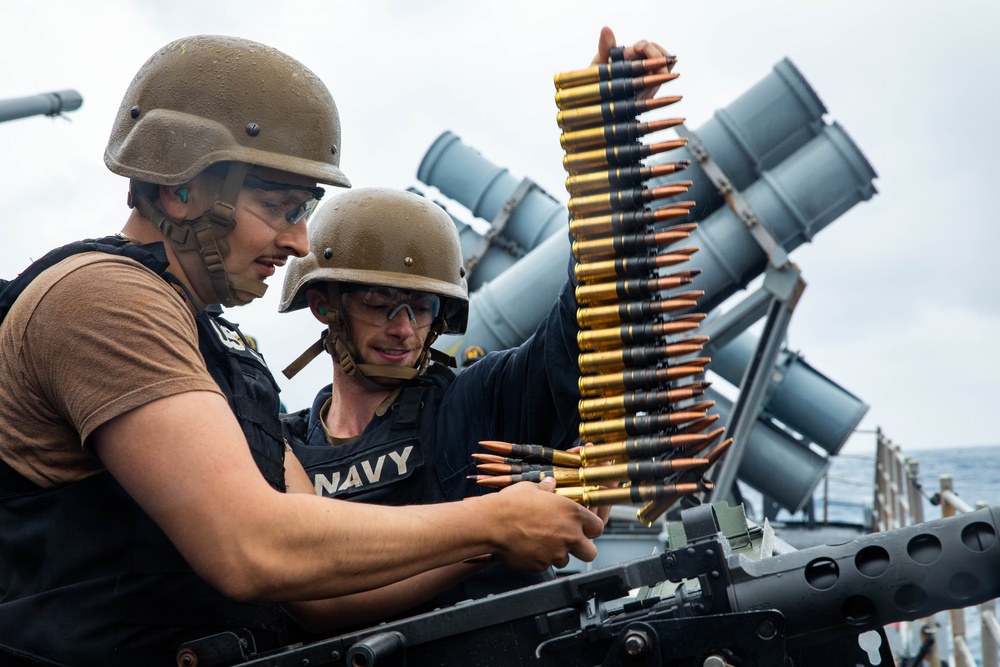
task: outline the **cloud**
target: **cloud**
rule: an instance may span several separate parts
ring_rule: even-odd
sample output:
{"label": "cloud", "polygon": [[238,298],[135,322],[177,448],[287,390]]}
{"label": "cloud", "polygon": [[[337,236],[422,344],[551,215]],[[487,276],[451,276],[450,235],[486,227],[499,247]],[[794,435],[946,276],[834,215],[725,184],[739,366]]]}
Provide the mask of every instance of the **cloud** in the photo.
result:
{"label": "cloud", "polygon": [[[791,323],[789,343],[820,370],[872,405],[864,425],[883,425],[892,440],[918,447],[1000,442],[994,404],[1000,395],[996,341],[1000,339],[998,241],[992,182],[1000,141],[992,126],[1000,92],[983,79],[1000,66],[1000,6],[968,0],[937,6],[904,2],[742,2],[727,0],[707,3],[645,2],[611,5],[596,2],[404,3],[282,2],[177,2],[161,5],[119,0],[102,4],[100,12],[83,3],[61,0],[45,3],[7,3],[0,33],[0,100],[73,87],[83,95],[84,105],[65,120],[36,117],[0,124],[4,218],[0,260],[8,277],[58,243],[119,230],[126,217],[124,181],[105,170],[102,154],[114,114],[133,73],[160,45],[195,32],[239,35],[276,46],[304,62],[327,82],[340,108],[344,129],[343,168],[356,185],[417,186],[416,167],[435,138],[447,129],[518,178],[528,176],[565,201],[551,76],[589,64],[601,25],[610,24],[624,43],[651,37],[679,55],[679,78],[670,89],[685,100],[669,110],[696,128],[789,56],[878,171],[876,198],[853,209],[792,255],[809,284]],[[318,336],[317,324],[300,314],[276,316],[280,274],[261,303],[229,313],[254,334],[276,370],[294,358]],[[324,358],[290,383],[279,376],[289,408],[304,407],[330,373]]]}

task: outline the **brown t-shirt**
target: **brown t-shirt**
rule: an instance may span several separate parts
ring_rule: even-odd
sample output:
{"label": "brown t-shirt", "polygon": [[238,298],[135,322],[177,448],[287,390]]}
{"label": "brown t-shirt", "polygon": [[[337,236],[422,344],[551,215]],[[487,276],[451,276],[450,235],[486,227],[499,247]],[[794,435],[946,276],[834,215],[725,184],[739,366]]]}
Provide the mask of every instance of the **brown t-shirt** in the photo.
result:
{"label": "brown t-shirt", "polygon": [[180,295],[160,277],[131,259],[95,252],[74,255],[39,275],[19,297],[0,328],[0,458],[30,480],[48,489],[85,478],[104,470],[100,462],[85,445],[89,435],[103,423],[157,399],[189,391],[221,391],[208,372],[198,348],[197,329],[192,312]]}

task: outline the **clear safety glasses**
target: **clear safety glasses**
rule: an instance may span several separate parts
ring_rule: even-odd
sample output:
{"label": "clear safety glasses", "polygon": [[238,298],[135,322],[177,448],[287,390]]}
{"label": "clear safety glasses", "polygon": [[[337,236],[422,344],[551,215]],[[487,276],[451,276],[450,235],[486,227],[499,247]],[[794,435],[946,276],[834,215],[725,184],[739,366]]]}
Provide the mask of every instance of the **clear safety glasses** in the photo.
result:
{"label": "clear safety glasses", "polygon": [[279,230],[306,220],[316,207],[324,192],[323,188],[280,183],[262,179],[251,173],[246,176],[243,185],[249,196],[245,198],[247,209],[274,229]]}
{"label": "clear safety glasses", "polygon": [[428,328],[440,312],[441,298],[437,295],[423,292],[376,286],[345,286],[341,287],[344,309],[350,319],[357,319],[373,325],[381,325],[393,320],[401,312],[405,312],[414,328]]}

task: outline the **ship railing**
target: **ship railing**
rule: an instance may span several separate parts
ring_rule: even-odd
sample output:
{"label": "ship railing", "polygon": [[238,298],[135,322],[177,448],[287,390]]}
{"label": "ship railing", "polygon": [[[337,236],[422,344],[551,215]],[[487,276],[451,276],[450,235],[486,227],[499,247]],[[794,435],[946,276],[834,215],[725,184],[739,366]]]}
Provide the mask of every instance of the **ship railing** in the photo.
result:
{"label": "ship railing", "polygon": [[[876,456],[875,489],[871,529],[875,532],[895,529],[924,521],[923,491],[920,480],[919,463],[914,459],[904,457],[900,449],[877,428],[876,433]],[[952,646],[952,664],[956,667],[1000,667],[1000,622],[997,617],[994,600],[974,608],[958,609],[949,611]],[[932,616],[909,624],[901,624],[900,635],[918,638],[922,645],[917,652],[921,657],[916,661],[902,664],[924,667],[939,667],[943,664],[939,656],[936,638],[937,622]],[[978,502],[974,508],[955,493],[952,475],[941,475],[940,480],[940,491],[932,501],[940,504],[942,517],[950,517],[987,506],[986,502]],[[978,611],[981,624],[980,638],[982,651],[981,659],[977,661],[967,641],[966,610]]]}
{"label": "ship railing", "polygon": [[[981,604],[978,608],[981,626],[980,637],[982,648],[982,660],[977,663],[967,643],[965,609],[957,609],[949,611],[956,667],[974,667],[978,664],[983,667],[998,667],[1000,663],[1000,626],[996,616],[995,601],[992,600]],[[943,517],[949,517],[987,507],[988,503],[979,500],[974,508],[960,498],[954,490],[952,475],[941,475],[940,480],[940,492],[938,496]]]}
{"label": "ship railing", "polygon": [[[871,529],[873,533],[896,529],[924,521],[924,509],[918,461],[903,456],[900,445],[895,445],[878,427],[875,432],[876,444],[875,487]],[[911,664],[929,667],[942,667],[936,637],[937,623],[933,616],[909,623],[898,624],[901,638],[908,643],[920,642],[920,646],[908,646],[909,650],[915,651],[921,657]],[[969,663],[969,667],[974,667],[974,663]]]}
{"label": "ship railing", "polygon": [[881,429],[876,429],[876,448],[875,491],[871,530],[877,532],[896,529],[924,521],[923,506],[919,473],[919,463],[914,459],[904,457],[899,445],[895,445],[882,433]]}

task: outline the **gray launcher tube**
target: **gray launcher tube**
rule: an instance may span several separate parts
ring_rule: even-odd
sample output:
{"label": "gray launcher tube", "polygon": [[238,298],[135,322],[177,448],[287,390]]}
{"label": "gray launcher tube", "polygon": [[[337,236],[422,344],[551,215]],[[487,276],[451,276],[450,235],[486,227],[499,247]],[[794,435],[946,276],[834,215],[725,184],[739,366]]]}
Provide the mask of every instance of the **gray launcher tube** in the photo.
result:
{"label": "gray launcher tube", "polygon": [[[766,420],[758,418],[755,422],[737,473],[738,480],[773,499],[792,513],[800,511],[811,498],[813,491],[825,473],[829,461]],[[704,397],[717,403],[708,413],[720,415],[719,423],[728,424],[734,402],[709,387]]]}
{"label": "gray launcher tube", "polygon": [[[816,234],[857,203],[870,199],[877,192],[872,182],[876,175],[874,169],[839,124],[826,125],[821,133],[774,169],[765,173],[742,194],[762,225],[787,253],[813,238]],[[746,226],[731,208],[725,207],[717,210],[702,222],[683,245],[701,248],[684,267],[702,269],[691,288],[706,291],[698,310],[710,311],[763,272],[768,258]]]}
{"label": "gray launcher tube", "polygon": [[[813,89],[788,58],[774,65],[772,72],[723,109],[719,110],[695,132],[709,154],[737,190],[744,190],[757,180],[763,172],[778,165],[822,131],[825,107]],[[678,180],[690,180],[694,183],[688,193],[679,198],[697,202],[690,216],[693,221],[701,220],[724,204],[723,198],[705,174],[688,147],[652,156],[645,163],[650,165],[690,159],[691,165],[685,171],[648,181],[649,187],[658,187]],[[665,201],[654,203],[654,208],[668,205]]]}
{"label": "gray launcher tube", "polygon": [[[782,349],[774,368],[764,410],[788,427],[832,454],[838,453],[869,408],[863,401],[818,371],[797,354],[787,349]],[[758,337],[751,332],[744,332],[717,350],[710,342],[706,347],[706,354],[712,358],[711,370],[735,386],[739,386],[758,344]]]}
{"label": "gray launcher tube", "polygon": [[[764,225],[788,253],[805,242],[858,202],[870,198],[876,191],[870,180],[876,175],[862,154],[838,125],[832,125],[772,171],[764,174],[745,194]],[[534,329],[558,294],[570,254],[568,237],[565,231],[552,236],[495,279],[474,292],[471,301],[468,332],[459,340],[448,341],[460,354],[465,345],[476,344],[487,351],[516,346]],[[665,271],[694,268],[702,271],[690,288],[706,292],[697,310],[708,312],[764,271],[767,258],[740,219],[728,207],[717,211],[701,224],[682,245],[701,248],[688,262]]]}

